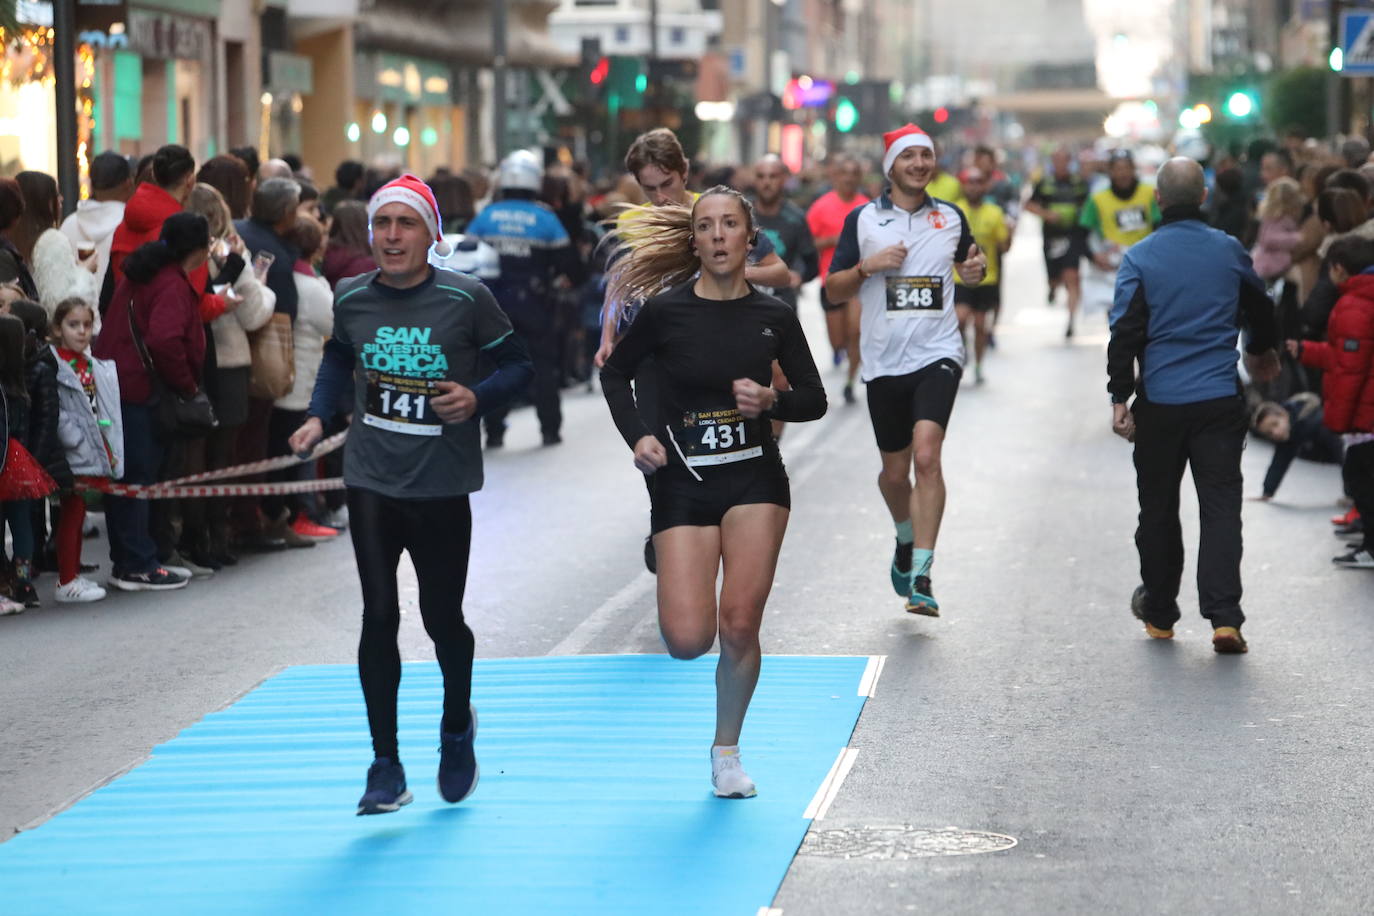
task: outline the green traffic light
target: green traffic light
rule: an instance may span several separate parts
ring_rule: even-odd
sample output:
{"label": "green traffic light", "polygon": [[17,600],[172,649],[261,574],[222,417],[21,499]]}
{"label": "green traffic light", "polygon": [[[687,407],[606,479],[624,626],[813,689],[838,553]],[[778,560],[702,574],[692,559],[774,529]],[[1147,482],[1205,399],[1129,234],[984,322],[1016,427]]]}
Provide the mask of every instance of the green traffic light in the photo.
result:
{"label": "green traffic light", "polygon": [[1330,69],[1334,72],[1341,72],[1343,69],[1343,50],[1340,46],[1336,46],[1331,51],[1328,60]]}
{"label": "green traffic light", "polygon": [[1240,119],[1248,117],[1255,112],[1256,105],[1254,97],[1245,91],[1238,91],[1231,94],[1226,103],[1227,112],[1233,117]]}
{"label": "green traffic light", "polygon": [[641,72],[636,77],[634,85],[636,91],[642,93],[646,91],[647,87],[647,75]]}
{"label": "green traffic light", "polygon": [[836,129],[840,132],[848,132],[852,130],[859,120],[859,115],[856,107],[850,99],[842,96],[837,100],[834,119]]}

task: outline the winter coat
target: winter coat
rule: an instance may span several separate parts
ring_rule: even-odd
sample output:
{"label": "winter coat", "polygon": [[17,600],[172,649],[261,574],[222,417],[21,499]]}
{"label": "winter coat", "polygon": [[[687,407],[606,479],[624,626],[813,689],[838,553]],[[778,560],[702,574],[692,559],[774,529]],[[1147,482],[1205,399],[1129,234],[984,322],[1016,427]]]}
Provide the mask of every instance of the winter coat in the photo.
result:
{"label": "winter coat", "polygon": [[[96,386],[96,402],[93,408],[76,372],[52,347],[51,352],[56,362],[60,407],[58,436],[66,452],[67,462],[72,474],[117,479],[123,477],[124,449],[118,371],[113,363],[86,354]],[[100,421],[108,421],[103,427]]]}
{"label": "winter coat", "polygon": [[1327,323],[1327,341],[1304,341],[1300,353],[1300,360],[1304,365],[1324,370],[1323,383],[1324,421],[1328,428],[1337,433],[1374,431],[1374,268],[1347,280],[1341,287],[1340,295]]}
{"label": "winter coat", "polygon": [[39,301],[50,317],[54,315],[57,305],[65,299],[72,297],[80,298],[94,310],[97,306],[99,291],[98,277],[79,262],[75,246],[64,233],[56,229],[43,231],[35,243],[31,261],[31,269],[39,296]]}
{"label": "winter coat", "polygon": [[173,263],[167,265],[146,284],[136,285],[126,277],[121,279],[110,304],[103,329],[92,350],[98,358],[112,361],[117,367],[121,397],[124,402],[139,405],[148,403],[154,391],[131,333],[129,315],[130,305],[157,374],[169,388],[184,396],[190,396],[198,389],[206,351],[206,335],[198,309],[199,295],[180,265]]}
{"label": "winter coat", "polygon": [[1251,252],[1254,270],[1263,279],[1267,281],[1275,279],[1285,273],[1292,265],[1292,252],[1301,240],[1301,232],[1295,220],[1287,216],[1276,219],[1261,220],[1257,241]]}
{"label": "winter coat", "polygon": [[341,280],[375,270],[377,266],[370,254],[364,254],[331,243],[326,249],[323,261],[322,271],[331,288],[336,287]]}
{"label": "winter coat", "polygon": [[94,246],[96,254],[96,278],[103,278],[108,268],[114,232],[123,220],[125,211],[125,203],[121,201],[107,201],[83,200],[77,204],[77,210],[68,216],[59,227],[78,249],[84,244]]}
{"label": "winter coat", "polygon": [[48,347],[43,347],[27,361],[26,383],[29,395],[28,431],[23,443],[33,457],[63,489],[70,489],[73,484],[72,473],[66,461],[66,452],[59,435],[60,409],[56,360]]}
{"label": "winter coat", "polygon": [[[143,244],[159,240],[163,223],[171,216],[182,211],[183,207],[167,192],[150,181],[139,186],[125,208],[123,221],[116,230],[112,239],[109,270],[103,280],[100,312],[103,318],[110,304],[103,291],[109,290],[111,297],[122,279],[122,266],[125,258]],[[191,285],[199,292],[198,305],[203,321],[209,323],[225,312],[223,299],[208,289],[208,268],[200,267],[190,275]]]}
{"label": "winter coat", "polygon": [[38,297],[37,289],[27,263],[20,252],[8,239],[0,238],[0,283],[13,281],[18,283],[27,298],[36,301]]}
{"label": "winter coat", "polygon": [[295,275],[298,297],[297,316],[293,324],[295,378],[291,391],[274,402],[274,407],[285,410],[302,411],[308,409],[323,354],[324,342],[333,332],[333,294],[327,281],[322,277],[316,276],[308,265],[298,265]]}
{"label": "winter coat", "polygon": [[295,263],[300,257],[299,252],[279,235],[271,225],[250,218],[234,222],[236,230],[253,257],[263,250],[272,253],[274,260],[267,272],[266,284],[276,294],[275,312],[288,315],[294,322],[297,306],[296,290],[293,276]]}
{"label": "winter coat", "polygon": [[241,300],[235,309],[222,315],[210,324],[218,369],[231,369],[251,366],[251,353],[247,332],[255,331],[267,323],[274,312],[276,297],[270,289],[258,281],[250,268],[243,270],[232,285]]}

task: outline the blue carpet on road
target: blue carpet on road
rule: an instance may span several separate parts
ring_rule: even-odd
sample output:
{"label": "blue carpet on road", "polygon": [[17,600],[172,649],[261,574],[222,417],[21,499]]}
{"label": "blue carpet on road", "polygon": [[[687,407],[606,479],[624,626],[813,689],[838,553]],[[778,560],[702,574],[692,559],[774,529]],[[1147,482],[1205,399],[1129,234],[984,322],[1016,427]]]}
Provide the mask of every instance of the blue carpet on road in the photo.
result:
{"label": "blue carpet on road", "polygon": [[771,902],[809,823],[802,814],[849,738],[865,700],[857,694],[865,657],[768,657],[742,740],[746,767],[761,789],[754,800],[719,800],[710,795],[708,750],[714,722],[714,657],[683,663],[659,655],[482,660],[476,666],[473,697],[479,709],[480,786],[469,800],[454,807],[440,801],[434,784],[441,685],[436,664],[406,664],[400,696],[401,751],[415,802],[394,815],[354,816],[371,755],[355,666],[291,667],[156,749],[149,760],[45,823],[0,845],[0,910],[7,914],[186,913],[738,914],[751,916]]}

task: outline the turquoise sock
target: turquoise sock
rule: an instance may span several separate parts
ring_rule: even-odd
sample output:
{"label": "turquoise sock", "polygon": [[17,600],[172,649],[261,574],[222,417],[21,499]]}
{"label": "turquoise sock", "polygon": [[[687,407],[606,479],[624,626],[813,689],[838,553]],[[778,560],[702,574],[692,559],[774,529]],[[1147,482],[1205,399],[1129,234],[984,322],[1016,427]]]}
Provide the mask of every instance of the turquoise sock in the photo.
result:
{"label": "turquoise sock", "polygon": [[929,577],[933,563],[933,550],[917,548],[913,550],[913,574],[916,576],[924,575]]}
{"label": "turquoise sock", "polygon": [[899,544],[912,544],[914,539],[912,523],[910,519],[905,522],[895,523],[896,533],[896,537]]}

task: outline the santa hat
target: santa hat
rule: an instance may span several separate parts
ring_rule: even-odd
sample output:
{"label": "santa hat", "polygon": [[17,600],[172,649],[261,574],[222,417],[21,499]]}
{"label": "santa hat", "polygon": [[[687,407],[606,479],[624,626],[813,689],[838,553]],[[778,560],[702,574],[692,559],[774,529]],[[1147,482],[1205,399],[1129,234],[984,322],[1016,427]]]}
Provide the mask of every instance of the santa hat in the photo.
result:
{"label": "santa hat", "polygon": [[910,123],[896,130],[884,134],[885,148],[882,173],[886,178],[897,158],[905,149],[915,146],[923,146],[934,151],[934,144],[929,135],[915,124]]}
{"label": "santa hat", "polygon": [[395,202],[403,203],[417,212],[435,239],[434,253],[443,259],[451,253],[451,247],[443,240],[442,221],[436,199],[430,187],[416,176],[408,173],[383,185],[370,199],[367,206],[367,213],[370,224],[376,212],[384,205]]}

